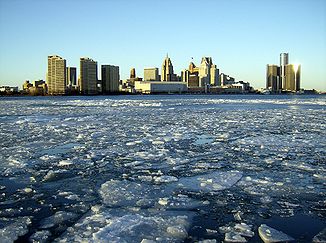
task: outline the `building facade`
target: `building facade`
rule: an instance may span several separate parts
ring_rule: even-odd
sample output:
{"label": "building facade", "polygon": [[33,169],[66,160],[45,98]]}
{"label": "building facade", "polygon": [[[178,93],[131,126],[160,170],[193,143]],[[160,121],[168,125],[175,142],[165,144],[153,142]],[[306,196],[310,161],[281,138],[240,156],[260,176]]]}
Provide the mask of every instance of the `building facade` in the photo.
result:
{"label": "building facade", "polygon": [[280,67],[276,65],[269,65],[268,63],[266,71],[266,89],[270,90],[271,91],[277,91],[281,90],[282,86],[281,87],[280,72]]}
{"label": "building facade", "polygon": [[171,82],[151,81],[135,81],[135,88],[136,92],[141,93],[147,94],[158,93],[182,93],[187,91],[187,83],[183,82]]}
{"label": "building facade", "polygon": [[287,91],[299,91],[300,89],[301,70],[301,65],[299,65],[289,64],[285,66],[285,75],[284,80],[283,89]]}
{"label": "building facade", "polygon": [[66,60],[61,57],[57,55],[51,55],[53,56],[48,56],[48,66],[47,73],[48,93],[51,95],[59,95],[66,94]]}
{"label": "building facade", "polygon": [[104,94],[113,93],[119,92],[119,83],[120,79],[119,70],[119,66],[109,65],[102,65],[101,68],[102,87],[102,91]]}
{"label": "building facade", "polygon": [[92,59],[86,57],[82,57],[81,59],[80,57],[80,68],[79,83],[78,85],[80,90],[80,94],[91,95],[97,94],[97,62]]}
{"label": "building facade", "polygon": [[66,79],[67,85],[71,87],[72,86],[76,86],[77,84],[77,71],[76,67],[67,67],[66,70]]}
{"label": "building facade", "polygon": [[285,81],[286,69],[286,65],[290,64],[289,63],[289,54],[287,53],[281,53],[280,56],[280,70],[279,74],[280,78],[280,85],[281,83],[280,89],[286,90],[285,85]]}
{"label": "building facade", "polygon": [[144,81],[157,81],[161,80],[159,78],[159,69],[157,68],[145,68],[144,71]]}
{"label": "building facade", "polygon": [[204,87],[208,85],[214,86],[218,86],[219,71],[216,66],[217,65],[213,65],[212,58],[210,57],[203,57],[199,68],[199,83],[200,87]]}
{"label": "building facade", "polygon": [[135,68],[131,68],[130,73],[130,79],[135,78],[136,78],[136,72]]}
{"label": "building facade", "polygon": [[224,86],[231,85],[235,83],[235,79],[232,77],[226,74],[222,73],[219,76],[219,82],[220,86]]}

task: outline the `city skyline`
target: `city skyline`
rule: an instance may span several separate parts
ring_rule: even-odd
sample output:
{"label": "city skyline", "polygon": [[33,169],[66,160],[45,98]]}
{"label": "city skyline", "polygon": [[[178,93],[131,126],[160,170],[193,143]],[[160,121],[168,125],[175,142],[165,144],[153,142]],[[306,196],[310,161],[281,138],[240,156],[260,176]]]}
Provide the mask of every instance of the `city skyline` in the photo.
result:
{"label": "city skyline", "polygon": [[[32,80],[45,79],[47,63],[45,56],[56,54],[65,58],[68,66],[79,67],[79,57],[88,56],[102,64],[112,64],[120,67],[121,79],[128,79],[130,70],[134,66],[139,74],[147,67],[161,67],[163,58],[168,52],[173,62],[174,72],[179,75],[186,68],[192,59],[199,60],[204,56],[211,56],[221,72],[229,74],[237,79],[249,82],[256,88],[265,87],[266,64],[277,64],[276,55],[283,52],[292,54],[291,63],[298,63],[302,65],[301,87],[308,89],[326,90],[326,32],[326,3],[322,1],[293,1],[266,3],[252,0],[244,2],[238,1],[180,1],[176,3],[169,1],[161,6],[149,1],[128,2],[100,1],[79,1],[77,6],[75,1],[32,1],[27,3],[21,0],[5,1],[1,0],[0,5],[0,32],[2,36],[0,43],[0,84],[18,86],[26,79]],[[52,15],[48,19],[48,13],[61,13]],[[15,70],[19,66],[19,73]]]}

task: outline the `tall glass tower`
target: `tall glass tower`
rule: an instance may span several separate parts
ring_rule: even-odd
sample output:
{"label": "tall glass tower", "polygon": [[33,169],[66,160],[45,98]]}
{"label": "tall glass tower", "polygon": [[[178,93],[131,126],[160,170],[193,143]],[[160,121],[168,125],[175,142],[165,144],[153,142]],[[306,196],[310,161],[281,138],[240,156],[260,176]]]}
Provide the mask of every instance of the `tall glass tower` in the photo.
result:
{"label": "tall glass tower", "polygon": [[289,61],[289,54],[287,53],[281,53],[280,56],[280,82],[282,89],[286,89],[285,79],[286,73],[286,65],[288,65]]}

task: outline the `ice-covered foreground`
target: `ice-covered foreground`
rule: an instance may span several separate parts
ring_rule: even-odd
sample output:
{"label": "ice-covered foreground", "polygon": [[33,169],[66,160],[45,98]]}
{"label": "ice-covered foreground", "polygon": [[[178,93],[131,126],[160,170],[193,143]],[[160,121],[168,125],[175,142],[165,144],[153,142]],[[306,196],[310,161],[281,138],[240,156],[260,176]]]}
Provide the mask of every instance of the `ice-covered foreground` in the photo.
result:
{"label": "ice-covered foreground", "polygon": [[129,96],[107,97],[62,97],[0,98],[0,242],[82,242],[216,242],[224,241],[237,242],[254,242],[293,239],[298,242],[320,241],[325,238],[326,216],[326,99],[321,96]]}

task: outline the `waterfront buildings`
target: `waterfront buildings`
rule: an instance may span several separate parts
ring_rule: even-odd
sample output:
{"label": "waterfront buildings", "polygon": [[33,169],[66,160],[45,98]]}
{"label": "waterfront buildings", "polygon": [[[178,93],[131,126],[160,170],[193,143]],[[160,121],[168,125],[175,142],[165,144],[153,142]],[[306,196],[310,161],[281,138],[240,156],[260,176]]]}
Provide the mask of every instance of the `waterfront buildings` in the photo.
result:
{"label": "waterfront buildings", "polygon": [[267,89],[273,92],[277,92],[286,91],[295,92],[300,90],[301,86],[300,87],[301,77],[301,65],[293,64],[289,64],[289,53],[280,53],[280,66],[267,64],[266,73],[266,89]]}
{"label": "waterfront buildings", "polygon": [[211,57],[204,57],[201,59],[201,63],[199,67],[197,67],[192,61],[190,64],[188,70],[183,70],[182,73],[182,80],[183,82],[187,82],[189,88],[190,87],[204,87],[208,85],[214,86],[218,86],[219,84],[219,69],[217,69],[217,66],[213,64],[212,59]]}
{"label": "waterfront buildings", "polygon": [[[113,93],[119,92],[119,80],[120,82],[119,68],[118,66],[110,65],[102,65],[101,68],[102,87],[102,91],[104,94]],[[135,71],[133,71],[130,76],[131,76],[135,75]]]}
{"label": "waterfront buildings", "polygon": [[57,55],[51,55],[53,56],[48,56],[48,64],[47,75],[48,93],[51,95],[59,95],[66,94],[66,60],[61,57]]}
{"label": "waterfront buildings", "polygon": [[18,93],[19,89],[18,91],[18,87],[5,86],[1,86],[0,89],[0,94],[2,93],[7,94],[11,94]]}
{"label": "waterfront buildings", "polygon": [[159,69],[157,68],[145,68],[144,71],[144,81],[158,81],[160,80],[159,73]]}
{"label": "waterfront buildings", "polygon": [[97,94],[97,62],[87,57],[84,57],[80,58],[80,68],[79,83],[80,93],[86,95],[92,95]]}

